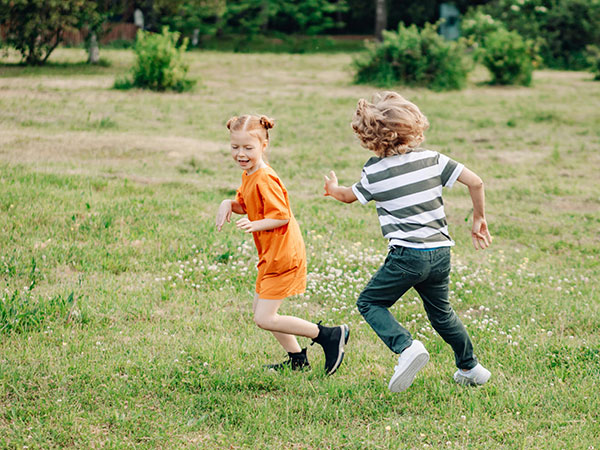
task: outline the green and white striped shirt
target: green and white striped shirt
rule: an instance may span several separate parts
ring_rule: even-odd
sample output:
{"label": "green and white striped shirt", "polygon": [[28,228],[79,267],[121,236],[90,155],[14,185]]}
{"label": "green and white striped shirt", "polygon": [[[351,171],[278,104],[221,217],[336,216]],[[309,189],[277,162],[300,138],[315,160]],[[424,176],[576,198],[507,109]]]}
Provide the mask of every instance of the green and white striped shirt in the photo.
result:
{"label": "green and white striped shirt", "polygon": [[442,197],[442,187],[451,188],[465,166],[437,152],[423,149],[416,149],[408,153],[383,158],[371,157],[363,167],[361,180],[352,186],[353,192],[363,205],[374,199],[376,206],[383,235],[389,239],[389,245],[424,249],[451,246],[455,244],[449,235]]}

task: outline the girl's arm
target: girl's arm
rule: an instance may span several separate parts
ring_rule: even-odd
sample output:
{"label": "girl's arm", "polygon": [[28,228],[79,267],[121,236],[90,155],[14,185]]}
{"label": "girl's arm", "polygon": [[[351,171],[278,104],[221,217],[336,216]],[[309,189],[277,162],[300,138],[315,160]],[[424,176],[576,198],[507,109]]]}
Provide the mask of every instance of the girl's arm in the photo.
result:
{"label": "girl's arm", "polygon": [[492,238],[489,232],[485,216],[485,201],[484,184],[480,177],[466,167],[465,166],[457,180],[468,187],[473,205],[473,224],[471,233],[473,244],[476,250],[486,248],[492,243]]}
{"label": "girl's arm", "polygon": [[232,212],[235,212],[237,214],[246,214],[239,202],[235,200],[227,199],[220,204],[217,214],[216,219],[216,226],[219,232],[225,222],[225,221],[230,222]]}
{"label": "girl's arm", "polygon": [[286,225],[289,221],[289,219],[284,220],[282,219],[275,219],[267,218],[255,221],[251,221],[246,217],[239,219],[236,223],[237,227],[243,230],[248,233],[254,232],[263,231],[274,229]]}
{"label": "girl's arm", "polygon": [[331,196],[336,199],[342,202],[347,203],[351,203],[357,200],[357,198],[353,191],[351,187],[338,186],[338,181],[336,175],[334,171],[330,171],[329,176],[325,176],[325,196]]}

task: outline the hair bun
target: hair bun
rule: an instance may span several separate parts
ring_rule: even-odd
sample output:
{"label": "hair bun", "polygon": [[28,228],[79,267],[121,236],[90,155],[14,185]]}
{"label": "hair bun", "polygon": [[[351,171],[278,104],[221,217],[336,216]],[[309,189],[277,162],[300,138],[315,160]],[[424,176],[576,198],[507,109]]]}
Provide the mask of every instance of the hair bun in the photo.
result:
{"label": "hair bun", "polygon": [[267,130],[273,128],[275,125],[274,120],[263,115],[263,116],[260,117],[260,124]]}
{"label": "hair bun", "polygon": [[231,129],[232,124],[236,121],[238,120],[238,118],[237,116],[233,116],[227,121],[226,126],[229,129]]}

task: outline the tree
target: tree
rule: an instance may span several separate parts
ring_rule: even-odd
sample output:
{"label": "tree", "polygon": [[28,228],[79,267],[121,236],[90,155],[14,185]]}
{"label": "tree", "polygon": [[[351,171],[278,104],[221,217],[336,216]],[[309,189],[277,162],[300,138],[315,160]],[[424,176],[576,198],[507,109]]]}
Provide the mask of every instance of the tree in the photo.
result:
{"label": "tree", "polygon": [[338,12],[344,12],[347,8],[346,2],[341,0],[332,1],[328,0],[229,0],[227,4],[227,9],[225,18],[228,29],[235,33],[241,33],[252,35],[262,32],[271,31],[312,35],[318,34],[332,29],[339,28],[342,24],[336,20],[339,16]]}
{"label": "tree", "polygon": [[86,7],[81,10],[78,21],[77,28],[85,33],[85,39],[86,49],[88,53],[88,63],[92,64],[96,64],[100,62],[99,47],[99,41],[103,35],[110,30],[110,26],[107,26],[110,17],[117,15],[123,12],[123,5],[119,2],[105,0],[103,1],[86,1]]}
{"label": "tree", "polygon": [[375,0],[375,11],[376,15],[375,22],[375,35],[377,40],[382,42],[383,38],[383,32],[387,27],[387,9],[386,0]]}
{"label": "tree", "polygon": [[160,24],[169,26],[170,29],[179,31],[183,36],[191,37],[192,46],[198,45],[199,36],[210,36],[215,34],[221,25],[221,22],[226,10],[226,0],[161,0],[154,2],[153,6],[154,16],[161,17]]}
{"label": "tree", "polygon": [[88,0],[0,0],[0,23],[5,24],[6,35],[5,40],[8,45],[13,47],[21,53],[24,62],[29,65],[41,65],[45,63],[50,55],[62,40],[66,30],[70,28],[77,28],[81,21],[81,17],[96,7],[96,2]]}

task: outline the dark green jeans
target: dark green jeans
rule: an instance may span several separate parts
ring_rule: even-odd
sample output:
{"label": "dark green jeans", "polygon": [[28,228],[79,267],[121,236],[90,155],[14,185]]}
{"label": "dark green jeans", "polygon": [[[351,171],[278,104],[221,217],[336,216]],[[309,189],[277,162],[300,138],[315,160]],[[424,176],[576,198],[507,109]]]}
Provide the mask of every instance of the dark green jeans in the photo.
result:
{"label": "dark green jeans", "polygon": [[426,313],[433,327],[439,334],[453,349],[457,367],[463,369],[472,369],[477,363],[469,336],[464,326],[452,308],[448,300],[450,265],[450,248],[446,247],[425,251],[402,247],[393,247],[389,252],[383,266],[376,272],[360,295],[357,301],[358,309],[366,321],[389,348],[398,354],[412,344],[412,337],[410,332],[400,325],[388,309],[407,291],[413,286],[422,299]]}

